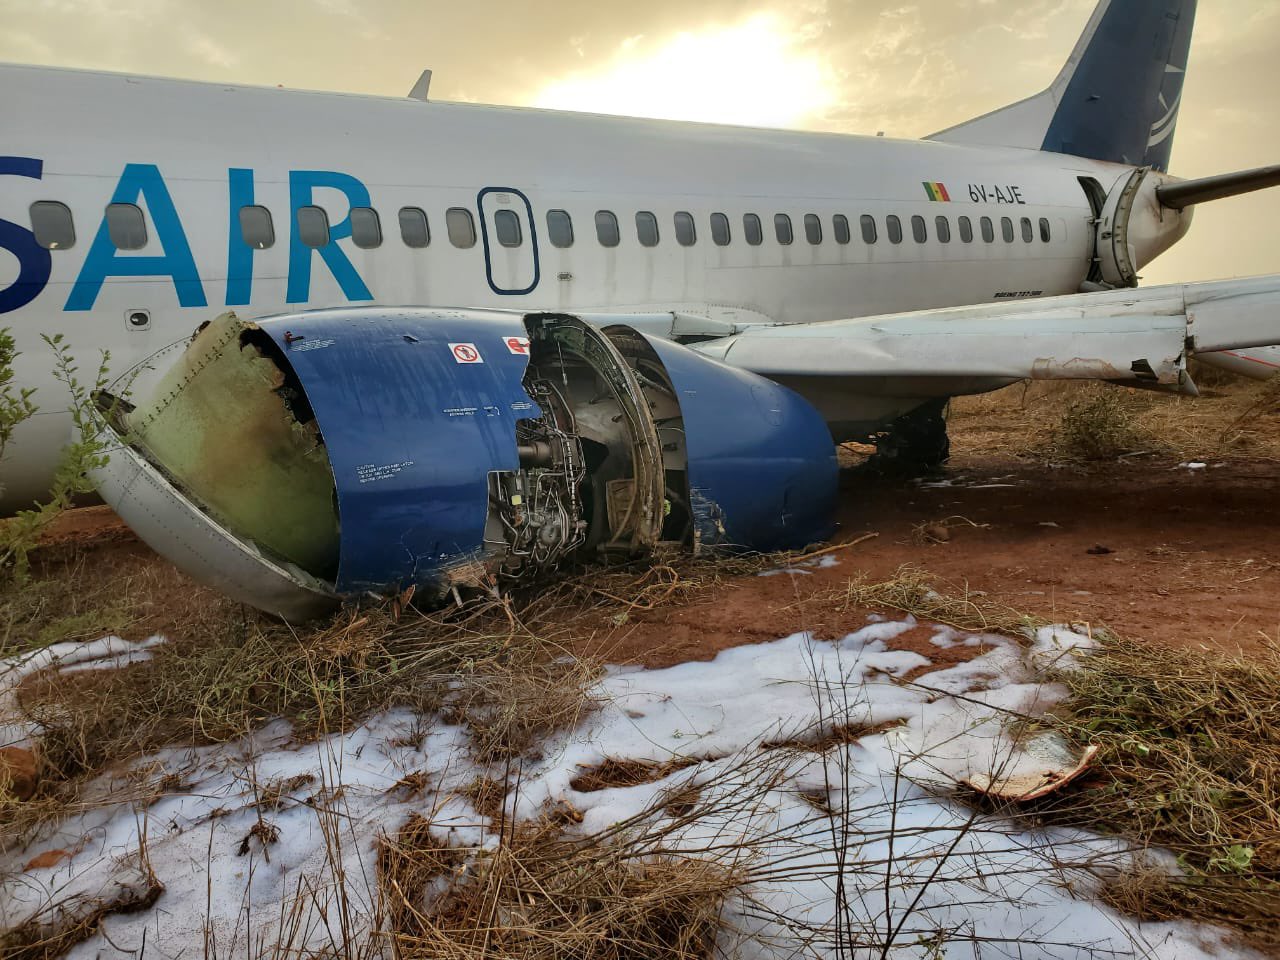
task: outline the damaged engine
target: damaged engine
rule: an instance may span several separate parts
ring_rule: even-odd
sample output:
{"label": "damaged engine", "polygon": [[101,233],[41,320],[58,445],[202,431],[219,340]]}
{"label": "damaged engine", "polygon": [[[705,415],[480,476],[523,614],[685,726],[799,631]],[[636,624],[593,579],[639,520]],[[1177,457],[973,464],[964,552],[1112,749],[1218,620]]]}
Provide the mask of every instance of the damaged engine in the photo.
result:
{"label": "damaged engine", "polygon": [[818,411],[784,387],[623,325],[598,328],[570,315],[412,309],[361,308],[312,312],[245,324],[230,313],[203,327],[143,396],[99,396],[103,427],[110,435],[109,460],[93,478],[105,500],[153,547],[191,575],[247,603],[295,621],[322,613],[346,596],[417,589],[440,598],[461,588],[496,589],[580,562],[645,555],[659,548],[770,550],[803,545],[830,535],[836,476],[833,443]]}

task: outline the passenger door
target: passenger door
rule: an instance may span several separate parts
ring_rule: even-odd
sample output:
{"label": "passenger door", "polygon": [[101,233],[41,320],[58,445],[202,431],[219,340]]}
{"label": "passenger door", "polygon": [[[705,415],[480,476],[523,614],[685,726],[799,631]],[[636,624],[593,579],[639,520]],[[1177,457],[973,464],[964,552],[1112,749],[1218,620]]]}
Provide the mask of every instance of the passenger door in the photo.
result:
{"label": "passenger door", "polygon": [[538,286],[540,271],[536,228],[531,203],[522,191],[508,187],[486,187],[478,193],[477,201],[480,217],[487,281],[494,293],[501,295],[523,295],[532,292]]}

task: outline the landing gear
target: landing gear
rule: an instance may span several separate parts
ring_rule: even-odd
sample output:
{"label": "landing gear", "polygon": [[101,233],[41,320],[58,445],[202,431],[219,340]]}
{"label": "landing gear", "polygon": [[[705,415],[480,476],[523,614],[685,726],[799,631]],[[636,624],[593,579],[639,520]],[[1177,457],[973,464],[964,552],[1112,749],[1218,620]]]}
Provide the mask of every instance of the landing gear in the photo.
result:
{"label": "landing gear", "polygon": [[893,421],[875,440],[876,454],[869,463],[878,472],[886,475],[907,476],[929,475],[940,471],[951,455],[946,419],[947,397],[928,402]]}

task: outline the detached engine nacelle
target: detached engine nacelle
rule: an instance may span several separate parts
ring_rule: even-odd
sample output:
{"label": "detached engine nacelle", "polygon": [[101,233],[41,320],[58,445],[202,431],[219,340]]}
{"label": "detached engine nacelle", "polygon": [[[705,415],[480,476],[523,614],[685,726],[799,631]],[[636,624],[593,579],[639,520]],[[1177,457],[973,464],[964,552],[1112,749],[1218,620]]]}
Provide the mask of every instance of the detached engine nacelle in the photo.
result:
{"label": "detached engine nacelle", "polygon": [[461,586],[488,589],[603,555],[643,555],[666,543],[693,549],[784,549],[829,537],[837,482],[833,442],[819,412],[785,387],[621,325],[600,329],[568,315],[420,309],[358,308],[282,316],[251,325],[227,313],[198,332],[180,359],[137,406],[107,393],[98,399],[113,446],[95,480],[104,499],[150,545],[192,576],[244,602],[295,621],[322,613],[344,596],[418,588],[440,597]]}

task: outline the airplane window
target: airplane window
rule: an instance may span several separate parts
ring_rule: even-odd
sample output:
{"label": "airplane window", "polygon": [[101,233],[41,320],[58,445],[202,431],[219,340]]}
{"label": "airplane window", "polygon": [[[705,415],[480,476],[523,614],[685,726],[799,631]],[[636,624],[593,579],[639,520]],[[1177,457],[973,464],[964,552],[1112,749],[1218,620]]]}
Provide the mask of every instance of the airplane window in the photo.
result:
{"label": "airplane window", "polygon": [[270,212],[267,207],[252,205],[241,207],[237,213],[243,242],[252,248],[258,250],[270,248],[275,242],[274,226]]}
{"label": "airplane window", "polygon": [[980,222],[983,239],[986,243],[993,243],[995,238],[993,224],[990,218],[983,216]]}
{"label": "airplane window", "polygon": [[935,230],[938,240],[942,243],[949,243],[951,239],[951,231],[948,219],[944,216],[937,216],[935,219]]}
{"label": "airplane window", "polygon": [[636,213],[636,226],[638,239],[642,246],[649,247],[656,246],[659,242],[659,229],[656,216],[652,212],[641,211]]}
{"label": "airplane window", "polygon": [[731,239],[730,226],[728,218],[725,214],[717,212],[711,214],[710,221],[713,241],[716,245],[723,246],[729,245]]}
{"label": "airplane window", "polygon": [[620,233],[617,218],[611,211],[602,210],[595,213],[595,221],[597,236],[601,245],[607,247],[615,247],[619,245],[620,239]]}
{"label": "airplane window", "polygon": [[30,206],[30,214],[33,233],[38,244],[47,250],[62,250],[72,248],[76,242],[72,214],[68,207],[60,202],[50,201],[37,201]]}
{"label": "airplane window", "polygon": [[691,246],[695,244],[696,240],[695,224],[692,215],[687,212],[681,211],[674,214],[674,219],[677,241],[681,246]]}
{"label": "airplane window", "polygon": [[352,239],[356,246],[362,249],[374,249],[381,246],[383,239],[379,216],[374,209],[367,207],[353,207],[350,211],[350,223],[352,230]]}
{"label": "airplane window", "polygon": [[476,240],[476,235],[473,217],[468,208],[454,207],[446,210],[446,229],[451,243],[456,247],[464,249],[474,247]]}
{"label": "airplane window", "polygon": [[107,206],[106,214],[109,236],[114,246],[121,250],[135,250],[144,247],[147,241],[145,218],[141,209],[134,204],[122,203],[112,203]]}
{"label": "airplane window", "polygon": [[916,215],[911,218],[912,230],[914,240],[918,243],[924,243],[928,240],[925,221],[923,217]]}
{"label": "airplane window", "polygon": [[313,248],[325,247],[330,241],[330,227],[327,214],[322,208],[314,206],[299,207],[296,214],[300,240],[307,246]]}
{"label": "airplane window", "polygon": [[833,215],[833,231],[837,243],[843,245],[849,243],[851,239],[850,228],[847,216],[840,214]]}
{"label": "airplane window", "polygon": [[430,241],[429,225],[426,213],[422,209],[414,207],[405,207],[400,209],[398,216],[402,239],[406,246],[413,248],[424,248],[428,246]]}
{"label": "airplane window", "polygon": [[520,220],[516,213],[510,210],[497,210],[494,215],[494,220],[498,242],[504,247],[513,248],[521,246],[523,240]]}
{"label": "airplane window", "polygon": [[776,237],[778,242],[783,245],[790,245],[793,241],[793,236],[792,223],[789,215],[780,213],[775,215],[774,220]]}
{"label": "airplane window", "polygon": [[1034,231],[1031,219],[1024,216],[1021,220],[1021,230],[1023,241],[1027,243],[1033,242],[1034,238]]}
{"label": "airplane window", "polygon": [[822,231],[821,222],[818,216],[814,214],[806,214],[804,218],[804,224],[807,242],[813,245],[821,244],[822,239]]}
{"label": "airplane window", "polygon": [[903,238],[902,226],[899,217],[895,215],[889,215],[886,219],[887,230],[890,241],[895,244],[901,243]]}
{"label": "airplane window", "polygon": [[860,218],[860,226],[863,241],[868,244],[873,244],[877,242],[877,226],[874,216],[863,214]]}
{"label": "airplane window", "polygon": [[961,240],[965,243],[969,243],[973,241],[973,233],[972,224],[970,218],[966,216],[961,216],[958,221]]}
{"label": "airplane window", "polygon": [[1014,229],[1012,221],[1009,217],[1003,217],[1001,220],[1002,235],[1005,242],[1011,243],[1015,240]]}
{"label": "airplane window", "polygon": [[1039,223],[1039,227],[1040,237],[1042,242],[1048,243],[1052,240],[1050,221],[1045,218],[1040,218]]}
{"label": "airplane window", "polygon": [[749,245],[760,245],[763,241],[763,235],[761,222],[759,216],[752,213],[744,214],[743,222],[745,239]]}
{"label": "airplane window", "polygon": [[558,248],[567,248],[572,246],[574,239],[571,217],[567,211],[558,209],[547,211],[547,222],[548,232],[552,245]]}

